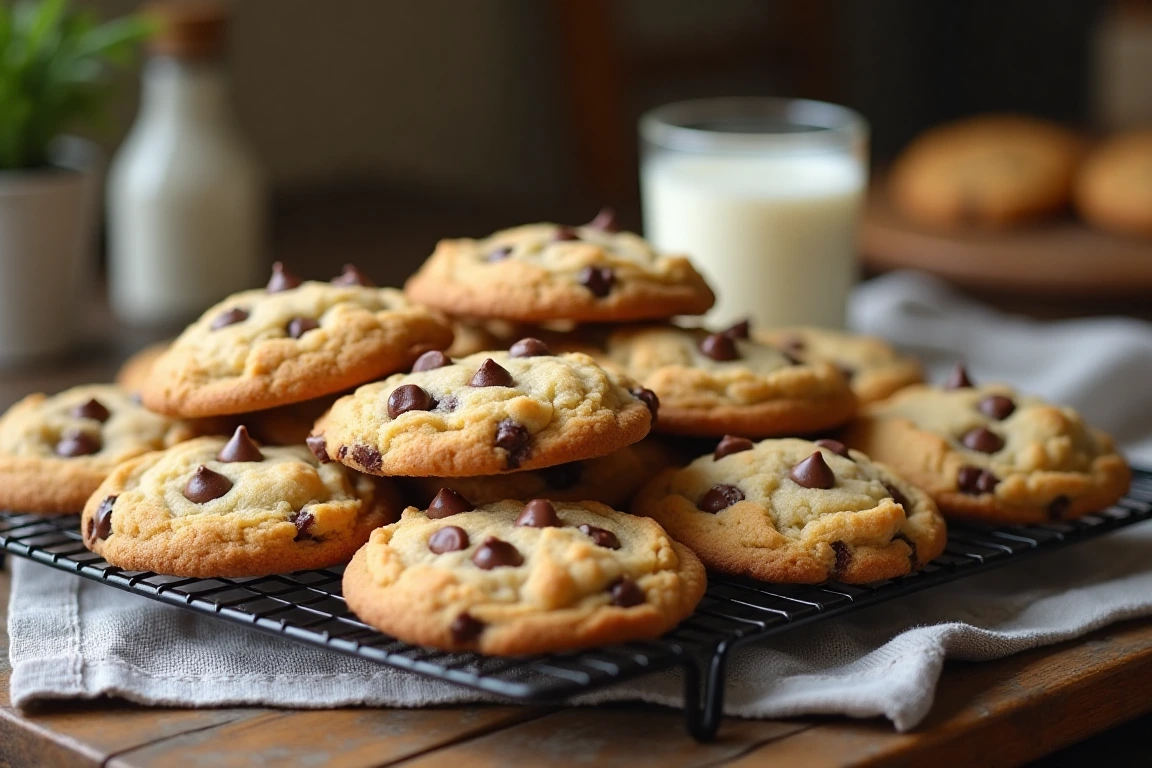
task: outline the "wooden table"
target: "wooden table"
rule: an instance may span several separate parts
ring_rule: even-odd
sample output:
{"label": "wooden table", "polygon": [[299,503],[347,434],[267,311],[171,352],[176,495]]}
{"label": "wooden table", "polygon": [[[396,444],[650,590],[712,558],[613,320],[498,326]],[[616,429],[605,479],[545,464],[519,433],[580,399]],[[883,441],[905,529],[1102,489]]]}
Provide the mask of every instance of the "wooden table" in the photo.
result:
{"label": "wooden table", "polygon": [[[948,663],[932,713],[916,732],[900,735],[883,719],[814,718],[762,721],[726,720],[715,743],[696,744],[684,733],[679,712],[641,705],[618,705],[593,708],[473,706],[411,710],[352,708],[327,711],[293,711],[262,708],[184,709],[144,708],[117,701],[55,704],[28,715],[12,710],[8,695],[7,632],[0,633],[0,766],[108,766],[118,768],[153,766],[395,766],[610,766],[676,768],[683,766],[884,765],[983,766],[1014,765],[1046,754],[1152,710],[1152,619],[1118,625],[1076,641],[982,664]],[[8,575],[0,573],[0,617],[7,611]]]}

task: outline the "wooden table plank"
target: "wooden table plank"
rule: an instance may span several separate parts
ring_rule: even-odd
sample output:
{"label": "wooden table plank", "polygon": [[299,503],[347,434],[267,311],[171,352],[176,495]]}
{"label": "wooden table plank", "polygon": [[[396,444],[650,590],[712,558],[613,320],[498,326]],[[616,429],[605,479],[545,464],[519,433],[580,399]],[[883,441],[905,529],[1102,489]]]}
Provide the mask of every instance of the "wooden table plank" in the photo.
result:
{"label": "wooden table plank", "polygon": [[546,714],[549,710],[517,707],[477,706],[466,708],[424,709],[420,710],[348,709],[325,711],[285,712],[186,734],[121,754],[108,763],[109,768],[166,768],[173,765],[200,765],[221,768],[252,766],[325,766],[329,768],[367,768],[389,764],[466,739],[471,739]]}
{"label": "wooden table plank", "polygon": [[674,768],[720,765],[763,744],[789,737],[812,726],[803,720],[776,721],[725,719],[717,741],[705,744],[694,742],[684,729],[682,713],[644,705],[620,705],[569,709],[427,754],[415,760],[403,763],[405,768],[501,768],[512,765],[547,765],[553,768],[572,766],[626,766],[630,768]]}
{"label": "wooden table plank", "polygon": [[913,733],[897,734],[886,720],[848,721],[839,718],[758,749],[732,764],[744,768],[763,765],[842,766],[914,765],[931,763],[932,767],[1016,765],[1042,756],[1152,710],[1152,621],[1140,620],[1101,630],[1083,639],[978,664],[949,663],[940,682],[934,707],[928,718]]}

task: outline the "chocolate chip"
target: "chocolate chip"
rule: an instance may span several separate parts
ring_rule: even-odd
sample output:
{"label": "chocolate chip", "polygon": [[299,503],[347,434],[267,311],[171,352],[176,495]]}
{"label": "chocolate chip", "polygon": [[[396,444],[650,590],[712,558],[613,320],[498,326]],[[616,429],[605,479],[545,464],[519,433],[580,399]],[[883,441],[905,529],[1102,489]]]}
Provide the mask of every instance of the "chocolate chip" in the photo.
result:
{"label": "chocolate chip", "polygon": [[618,539],[614,533],[605,529],[586,524],[582,524],[577,528],[583,533],[591,538],[595,544],[602,547],[615,550],[620,548],[620,544]]}
{"label": "chocolate chip", "polygon": [[257,444],[250,438],[247,428],[242,425],[237,427],[233,435],[217,455],[217,460],[225,463],[240,462],[259,462],[264,458]]}
{"label": "chocolate chip", "polygon": [[452,364],[451,360],[443,351],[433,350],[424,353],[417,358],[412,367],[412,372],[422,372],[437,369]]}
{"label": "chocolate chip", "polygon": [[486,260],[491,263],[501,261],[507,259],[512,253],[514,249],[510,246],[505,246],[494,249],[487,255]]}
{"label": "chocolate chip", "polygon": [[92,520],[92,532],[97,539],[106,539],[111,535],[113,506],[118,497],[117,495],[110,495],[104,499],[94,513]]}
{"label": "chocolate chip", "polygon": [[290,337],[294,339],[298,339],[306,333],[319,327],[319,323],[315,319],[304,317],[294,317],[289,322],[287,326],[287,332]]}
{"label": "chocolate chip", "polygon": [[949,390],[964,388],[970,388],[974,386],[968,375],[966,370],[963,365],[958,363],[944,384],[944,389]]}
{"label": "chocolate chip", "polygon": [[750,321],[745,319],[738,322],[721,332],[725,336],[731,339],[749,339],[750,335]]}
{"label": "chocolate chip", "polygon": [[389,416],[394,419],[410,411],[431,411],[436,404],[433,398],[426,390],[415,384],[404,384],[399,386],[390,393],[387,402],[387,411]]}
{"label": "chocolate chip", "polygon": [[604,207],[598,213],[586,226],[591,229],[594,229],[610,233],[614,233],[619,231],[615,210],[609,207]]}
{"label": "chocolate chip", "polygon": [[821,439],[815,441],[815,444],[840,456],[851,459],[848,449],[842,442],[831,439]]}
{"label": "chocolate chip", "polygon": [[962,436],[961,441],[963,445],[973,450],[989,454],[994,453],[999,450],[1004,446],[1004,440],[1000,436],[984,427],[979,427],[969,431]]}
{"label": "chocolate chip", "polygon": [[458,492],[448,488],[441,488],[429,505],[426,515],[431,519],[442,519],[460,513],[471,511],[475,509],[474,505]]}
{"label": "chocolate chip", "polygon": [[548,356],[552,354],[548,346],[541,340],[535,338],[527,337],[515,342],[509,349],[510,356],[516,358],[527,358],[539,356]]}
{"label": "chocolate chip", "polygon": [[510,469],[518,468],[527,455],[530,434],[525,427],[509,419],[505,419],[498,424],[494,442],[496,446],[504,449],[508,453],[507,464]]}
{"label": "chocolate chip", "polygon": [[1061,520],[1071,507],[1071,499],[1066,495],[1059,495],[1050,502],[1047,509],[1050,519],[1055,520]]}
{"label": "chocolate chip", "polygon": [[458,615],[453,621],[449,628],[451,634],[454,641],[458,643],[468,643],[473,641],[479,637],[483,632],[485,628],[485,624],[477,620],[465,612]]}
{"label": "chocolate chip", "polygon": [[356,445],[351,448],[350,454],[353,462],[359,465],[362,470],[369,472],[374,472],[379,471],[381,467],[382,459],[380,452],[376,449],[372,447],[364,445]]}
{"label": "chocolate chip", "polygon": [[699,350],[708,357],[717,361],[731,361],[739,358],[740,354],[733,339],[721,333],[713,333],[703,338],[699,344]]}
{"label": "chocolate chip", "polygon": [[513,386],[513,379],[510,373],[489,357],[480,366],[470,380],[468,386],[473,387],[488,387],[492,386],[507,387]]}
{"label": "chocolate chip", "polygon": [[915,543],[905,533],[898,532],[892,536],[893,541],[898,540],[902,541],[909,547],[910,553],[909,552],[910,567],[913,571],[919,567],[918,555]]}
{"label": "chocolate chip", "polygon": [[659,408],[659,400],[656,394],[652,390],[641,387],[637,387],[630,390],[632,395],[643,402],[648,407],[653,421],[656,420]]}
{"label": "chocolate chip", "polygon": [[102,444],[99,438],[80,431],[72,431],[64,434],[54,448],[55,453],[60,456],[68,458],[94,454],[101,450]]}
{"label": "chocolate chip", "polygon": [[476,566],[484,570],[490,570],[501,567],[515,567],[523,564],[523,558],[514,545],[494,537],[488,537],[475,551],[471,559]]}
{"label": "chocolate chip", "polygon": [[527,502],[515,522],[515,526],[524,526],[537,528],[554,527],[560,527],[562,524],[552,503],[544,499],[534,499]]}
{"label": "chocolate chip", "polygon": [[204,465],[200,465],[184,487],[183,495],[190,501],[200,504],[222,497],[231,489],[233,484],[227,477],[208,468]]}
{"label": "chocolate chip", "polygon": [[807,458],[795,465],[789,472],[789,477],[800,486],[811,489],[829,489],[835,486],[836,477],[833,471],[826,463],[821,452],[817,451]]}
{"label": "chocolate chip", "polygon": [[436,554],[465,550],[470,544],[467,532],[458,526],[447,526],[436,531],[428,540],[428,549]]}
{"label": "chocolate chip", "polygon": [[983,413],[991,418],[998,420],[1003,420],[1012,414],[1016,407],[1014,402],[1011,398],[1001,395],[989,395],[980,401],[977,408]]}
{"label": "chocolate chip", "polygon": [[93,397],[86,402],[73,408],[70,412],[74,417],[92,419],[102,423],[108,420],[111,414],[109,410]]}
{"label": "chocolate chip", "polygon": [[725,435],[718,444],[714,452],[714,461],[725,457],[729,455],[750,450],[754,448],[754,443],[749,439],[742,437],[731,435]]}
{"label": "chocolate chip", "polygon": [[306,444],[316,458],[323,464],[329,463],[331,459],[328,455],[325,438],[321,436],[308,436],[306,439]]}
{"label": "chocolate chip", "polygon": [[848,545],[842,541],[831,542],[831,547],[835,554],[835,562],[831,575],[833,579],[841,579],[846,572],[851,562],[852,554]]}
{"label": "chocolate chip", "polygon": [[884,486],[893,500],[903,508],[906,513],[911,511],[911,506],[906,496],[897,488],[885,482]]}
{"label": "chocolate chip", "polygon": [[632,607],[646,602],[646,595],[643,589],[631,578],[624,576],[610,586],[611,604],[618,607]]}
{"label": "chocolate chip", "polygon": [[244,321],[249,317],[249,313],[245,309],[239,308],[234,308],[217,315],[212,322],[210,328],[216,330]]}
{"label": "chocolate chip", "polygon": [[352,286],[375,287],[375,283],[353,264],[349,263],[344,265],[342,274],[334,278],[330,281],[332,285],[347,286]]}
{"label": "chocolate chip", "polygon": [[302,510],[294,516],[292,521],[296,527],[297,533],[293,540],[297,542],[312,538],[312,531],[315,521],[314,515],[306,510]]}
{"label": "chocolate chip", "polygon": [[578,234],[574,228],[562,225],[557,227],[557,228],[552,238],[556,241],[576,241],[580,239]]}
{"label": "chocolate chip", "polygon": [[958,472],[957,480],[958,490],[968,495],[979,495],[992,492],[1000,480],[993,473],[975,466],[963,466]]}
{"label": "chocolate chip", "polygon": [[717,484],[707,491],[700,501],[697,506],[700,510],[708,513],[715,514],[745,499],[745,495],[738,487],[726,484]]}
{"label": "chocolate chip", "polygon": [[570,462],[538,470],[548,487],[560,490],[570,489],[580,481],[582,474],[582,466],[580,462]]}
{"label": "chocolate chip", "polygon": [[287,270],[282,262],[278,261],[273,264],[271,277],[266,287],[267,293],[275,293],[293,289],[301,285],[302,281],[298,276]]}
{"label": "chocolate chip", "polygon": [[610,293],[615,281],[614,271],[608,267],[586,266],[580,272],[577,278],[579,283],[584,286],[595,296],[599,298],[605,297]]}

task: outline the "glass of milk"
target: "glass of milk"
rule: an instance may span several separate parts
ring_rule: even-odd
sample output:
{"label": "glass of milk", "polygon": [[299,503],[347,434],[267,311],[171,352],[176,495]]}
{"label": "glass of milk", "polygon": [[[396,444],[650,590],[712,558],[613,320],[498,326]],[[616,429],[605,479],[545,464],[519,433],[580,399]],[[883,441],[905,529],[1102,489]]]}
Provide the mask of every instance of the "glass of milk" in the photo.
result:
{"label": "glass of milk", "polygon": [[816,101],[766,98],[725,98],[680,102],[658,108],[642,116],[639,129],[642,143],[641,181],[645,235],[661,250],[688,254],[717,292],[717,302],[707,319],[718,327],[748,317],[760,326],[801,324],[843,328],[848,294],[857,277],[855,235],[867,180],[868,125],[860,115],[846,108]]}

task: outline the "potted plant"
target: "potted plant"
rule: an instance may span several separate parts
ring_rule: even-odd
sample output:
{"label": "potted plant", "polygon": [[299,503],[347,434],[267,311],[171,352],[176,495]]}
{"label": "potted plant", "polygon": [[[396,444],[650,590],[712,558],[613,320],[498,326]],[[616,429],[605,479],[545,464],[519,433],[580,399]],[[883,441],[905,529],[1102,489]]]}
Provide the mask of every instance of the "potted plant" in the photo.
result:
{"label": "potted plant", "polygon": [[95,218],[94,184],[89,172],[71,165],[57,150],[63,132],[98,117],[107,103],[111,87],[108,77],[111,67],[128,63],[137,42],[148,33],[145,21],[135,16],[101,24],[89,13],[72,11],[65,0],[43,0],[13,4],[0,1],[0,363],[60,351],[69,344],[76,313],[79,283],[86,275],[85,256],[89,251]]}

